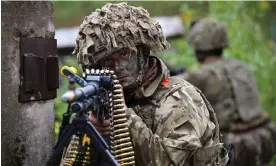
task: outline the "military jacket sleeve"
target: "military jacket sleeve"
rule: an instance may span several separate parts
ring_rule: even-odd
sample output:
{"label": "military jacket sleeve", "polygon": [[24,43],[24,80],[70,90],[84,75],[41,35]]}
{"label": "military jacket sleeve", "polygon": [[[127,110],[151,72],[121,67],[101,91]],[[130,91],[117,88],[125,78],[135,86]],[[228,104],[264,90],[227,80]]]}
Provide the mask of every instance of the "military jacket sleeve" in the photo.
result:
{"label": "military jacket sleeve", "polygon": [[[161,102],[160,107],[156,110],[155,121],[155,125],[156,129],[155,132],[148,128],[141,118],[130,108],[127,109],[129,127],[135,151],[135,155],[141,163],[137,165],[152,165],[156,166],[177,165],[184,165],[190,157],[197,153],[200,148],[212,145],[212,138],[214,133],[215,125],[209,118],[209,112],[204,101],[201,96],[190,83],[189,86],[181,87],[180,89],[170,95],[166,96]],[[192,160],[197,160],[196,158],[192,158]]]}

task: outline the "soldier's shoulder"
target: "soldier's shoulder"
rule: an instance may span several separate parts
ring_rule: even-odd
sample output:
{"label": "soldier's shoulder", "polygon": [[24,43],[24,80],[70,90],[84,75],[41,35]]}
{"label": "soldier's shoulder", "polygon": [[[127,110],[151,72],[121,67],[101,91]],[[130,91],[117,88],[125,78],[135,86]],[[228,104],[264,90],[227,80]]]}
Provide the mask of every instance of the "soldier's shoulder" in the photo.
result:
{"label": "soldier's shoulder", "polygon": [[170,76],[172,77],[168,77],[168,84],[164,85],[163,86],[163,87],[171,90],[174,89],[176,91],[182,88],[193,88],[194,86],[190,83],[184,79],[178,76]]}
{"label": "soldier's shoulder", "polygon": [[[223,68],[227,65],[231,63],[231,64],[235,64],[236,66],[241,64],[238,60],[232,59],[222,59],[218,60],[204,64],[200,67],[194,70],[187,72],[186,72],[188,76],[186,77],[195,77],[204,78],[208,79],[209,76],[215,73],[217,72],[215,71],[223,70]],[[185,75],[185,73],[183,74]]]}
{"label": "soldier's shoulder", "polygon": [[248,68],[247,64],[239,60],[235,59],[229,59],[225,60],[225,62],[226,63],[228,67],[233,68],[241,68],[242,66],[243,69],[247,69]]}
{"label": "soldier's shoulder", "polygon": [[210,70],[223,67],[224,65],[228,63],[228,61],[232,61],[232,59],[226,59],[223,58],[216,60],[212,62],[204,64],[202,68],[210,69]]}
{"label": "soldier's shoulder", "polygon": [[163,92],[162,97],[162,98],[166,98],[170,96],[173,96],[173,99],[177,101],[178,100],[186,100],[191,99],[191,102],[201,100],[201,91],[193,85],[187,81],[177,76],[173,76],[168,78],[169,82],[167,85],[165,85],[158,89],[160,91],[158,92]]}
{"label": "soldier's shoulder", "polygon": [[209,119],[209,112],[210,106],[203,95],[200,90],[188,82],[180,78],[171,78],[172,79],[176,79],[177,83],[172,81],[173,87],[172,85],[171,91],[162,96],[161,104],[156,113],[156,118],[158,122],[163,122],[164,118],[166,120],[170,119],[171,121],[175,120],[175,123],[186,121],[190,119],[200,122],[196,124],[192,124],[196,129],[200,136],[203,134],[204,126],[208,123]]}
{"label": "soldier's shoulder", "polygon": [[212,71],[216,68],[218,68],[219,64],[215,63],[211,63],[213,64],[205,64],[193,70],[189,71],[188,71],[183,74],[184,78],[199,78],[197,79],[208,77],[209,74],[213,72]]}

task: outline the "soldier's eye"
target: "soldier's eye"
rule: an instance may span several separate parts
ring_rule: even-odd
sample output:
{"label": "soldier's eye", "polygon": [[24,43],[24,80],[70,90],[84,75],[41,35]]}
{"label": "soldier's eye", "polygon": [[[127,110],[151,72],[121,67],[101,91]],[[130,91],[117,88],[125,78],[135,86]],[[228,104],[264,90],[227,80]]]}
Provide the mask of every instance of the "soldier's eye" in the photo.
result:
{"label": "soldier's eye", "polygon": [[125,51],[122,51],[120,54],[120,56],[124,58],[128,58],[130,56],[129,52]]}
{"label": "soldier's eye", "polygon": [[122,51],[121,54],[122,57],[126,57],[127,55],[125,51]]}

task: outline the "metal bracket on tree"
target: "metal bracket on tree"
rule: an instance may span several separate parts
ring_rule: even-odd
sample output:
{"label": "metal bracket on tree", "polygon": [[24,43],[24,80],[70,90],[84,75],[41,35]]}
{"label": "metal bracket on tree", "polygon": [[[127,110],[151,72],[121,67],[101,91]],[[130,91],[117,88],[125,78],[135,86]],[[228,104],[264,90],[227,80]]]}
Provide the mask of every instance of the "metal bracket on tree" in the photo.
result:
{"label": "metal bracket on tree", "polygon": [[50,38],[52,39],[40,38],[21,38],[20,43],[20,80],[19,95],[18,102],[27,102],[32,101],[52,99],[56,98],[57,93],[56,91],[59,86],[59,76],[57,52],[57,44],[56,39]]}

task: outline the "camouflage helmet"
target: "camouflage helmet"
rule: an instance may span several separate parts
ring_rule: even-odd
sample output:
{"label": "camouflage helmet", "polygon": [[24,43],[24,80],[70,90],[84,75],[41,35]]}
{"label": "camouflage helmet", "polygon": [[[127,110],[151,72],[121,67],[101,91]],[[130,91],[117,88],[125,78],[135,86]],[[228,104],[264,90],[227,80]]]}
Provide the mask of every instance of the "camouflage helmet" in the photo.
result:
{"label": "camouflage helmet", "polygon": [[142,45],[148,47],[151,51],[155,52],[162,51],[168,47],[169,45],[165,38],[161,27],[159,23],[151,19],[149,15],[148,11],[141,7],[130,6],[125,3],[121,3],[115,4],[108,3],[101,8],[102,9],[97,9],[84,19],[80,27],[78,36],[76,40],[76,46],[73,55],[77,55],[78,62],[87,67],[93,66],[99,62],[99,60],[109,55],[114,52],[119,50],[123,48],[128,48],[136,52],[137,52],[137,46]]}
{"label": "camouflage helmet", "polygon": [[208,51],[216,49],[222,49],[228,47],[228,39],[225,25],[222,24],[216,20],[212,18],[204,18],[206,19],[199,20],[192,28],[189,34],[188,35],[188,40],[189,44],[197,50],[204,51]]}

